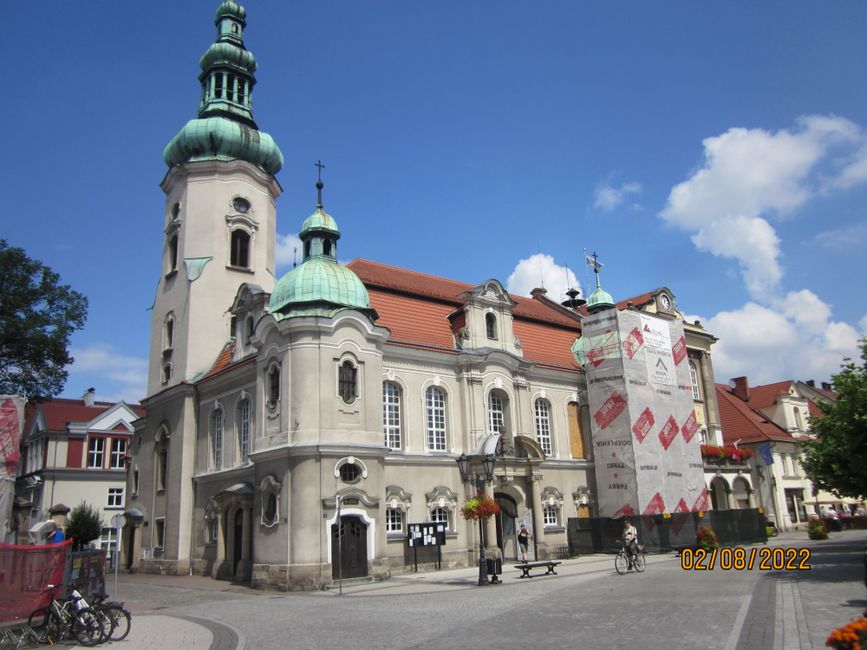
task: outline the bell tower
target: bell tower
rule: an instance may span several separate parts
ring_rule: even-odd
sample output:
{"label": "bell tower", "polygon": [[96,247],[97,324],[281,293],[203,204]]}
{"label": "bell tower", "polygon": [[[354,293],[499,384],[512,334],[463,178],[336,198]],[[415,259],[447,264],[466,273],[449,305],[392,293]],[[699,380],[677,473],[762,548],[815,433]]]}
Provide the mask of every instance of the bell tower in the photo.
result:
{"label": "bell tower", "polygon": [[269,293],[275,285],[276,200],[282,190],[275,177],[283,163],[282,153],[269,135],[259,130],[253,116],[252,97],[256,59],[243,43],[247,12],[235,1],[221,2],[215,16],[216,38],[201,57],[199,78],[201,97],[197,118],[190,120],[165,148],[163,158],[170,169],[160,185],[166,196],[163,224],[164,243],[160,276],[152,312],[151,345],[148,384],[148,396],[184,381],[194,380],[211,366],[232,334],[229,309],[241,284],[254,283]]}

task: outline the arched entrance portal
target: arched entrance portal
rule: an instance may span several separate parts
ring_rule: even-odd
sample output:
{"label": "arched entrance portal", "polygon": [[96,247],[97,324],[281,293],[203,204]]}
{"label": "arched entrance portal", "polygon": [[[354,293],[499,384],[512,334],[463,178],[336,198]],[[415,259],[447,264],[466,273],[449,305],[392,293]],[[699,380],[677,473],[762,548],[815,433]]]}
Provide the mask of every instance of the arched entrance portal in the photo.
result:
{"label": "arched entrance portal", "polygon": [[495,498],[500,507],[500,511],[496,516],[496,525],[497,545],[500,549],[504,558],[511,559],[513,558],[518,559],[518,551],[516,537],[516,529],[517,507],[516,501],[509,495],[502,493],[496,493]]}
{"label": "arched entrance portal", "polygon": [[729,485],[724,478],[718,476],[711,481],[711,488],[710,493],[713,510],[726,510],[730,509],[728,494],[730,491]]}
{"label": "arched entrance portal", "polygon": [[331,525],[332,579],[363,577],[368,575],[367,550],[367,524],[357,515],[342,515],[339,527],[336,523]]}

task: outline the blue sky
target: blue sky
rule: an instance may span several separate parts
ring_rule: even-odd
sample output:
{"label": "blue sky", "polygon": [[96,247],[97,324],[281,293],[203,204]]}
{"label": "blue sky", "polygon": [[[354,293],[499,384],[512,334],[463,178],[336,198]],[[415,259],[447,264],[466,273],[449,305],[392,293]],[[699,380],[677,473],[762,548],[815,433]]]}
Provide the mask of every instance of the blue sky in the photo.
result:
{"label": "blue sky", "polygon": [[[291,238],[315,204],[315,160],[325,161],[325,205],[341,226],[341,259],[360,257],[475,283],[494,276],[524,294],[544,276],[549,295],[563,291],[567,264],[587,294],[593,278],[583,262],[583,249],[600,253],[605,288],[619,300],[661,286],[672,288],[680,310],[721,338],[712,351],[718,381],[746,373],[754,385],[784,379],[828,379],[867,328],[864,280],[867,218],[867,4],[854,2],[457,2],[339,1],[249,2],[246,42],[259,61],[253,109],[259,126],[274,137],[285,156],[277,218],[285,272],[291,265]],[[5,196],[20,208],[6,213],[1,236],[48,264],[91,301],[87,326],[72,339],[75,362],[63,395],[77,397],[90,385],[101,398],[136,400],[144,395],[150,307],[158,277],[162,244],[164,146],[198,109],[198,59],[214,38],[213,14],[217,1],[152,2],[14,3],[6,7],[4,137],[0,160]]]}

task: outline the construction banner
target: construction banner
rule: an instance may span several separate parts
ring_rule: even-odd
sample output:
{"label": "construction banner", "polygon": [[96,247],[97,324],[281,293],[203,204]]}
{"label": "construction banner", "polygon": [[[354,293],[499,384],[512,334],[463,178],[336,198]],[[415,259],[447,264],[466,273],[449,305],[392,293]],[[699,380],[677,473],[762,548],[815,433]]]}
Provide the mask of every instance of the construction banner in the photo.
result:
{"label": "construction banner", "polygon": [[634,311],[609,309],[584,319],[581,337],[572,348],[584,368],[587,380],[599,510],[601,518],[705,510],[707,501],[699,443],[696,433],[699,427],[694,411],[684,331],[681,322]]}

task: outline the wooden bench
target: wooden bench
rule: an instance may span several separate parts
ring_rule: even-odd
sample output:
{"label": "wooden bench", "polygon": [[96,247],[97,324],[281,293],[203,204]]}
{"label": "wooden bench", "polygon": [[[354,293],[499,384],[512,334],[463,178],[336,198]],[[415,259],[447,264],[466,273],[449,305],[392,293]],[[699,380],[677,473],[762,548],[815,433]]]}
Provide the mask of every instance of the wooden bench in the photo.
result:
{"label": "wooden bench", "polygon": [[515,565],[515,568],[519,569],[523,572],[520,578],[531,578],[530,571],[535,568],[547,567],[547,572],[543,575],[548,575],[552,574],[557,575],[557,574],[554,568],[562,563],[559,561],[547,560],[549,561],[525,562]]}

